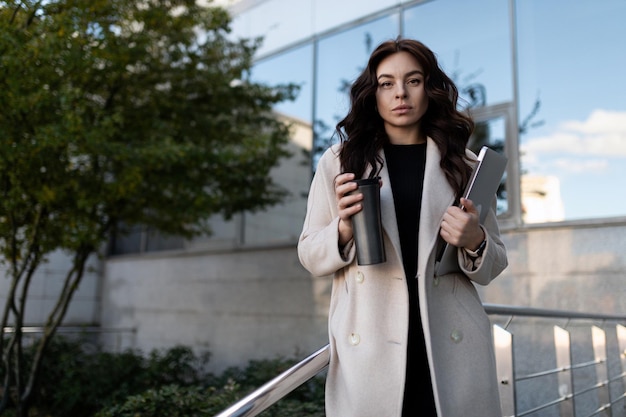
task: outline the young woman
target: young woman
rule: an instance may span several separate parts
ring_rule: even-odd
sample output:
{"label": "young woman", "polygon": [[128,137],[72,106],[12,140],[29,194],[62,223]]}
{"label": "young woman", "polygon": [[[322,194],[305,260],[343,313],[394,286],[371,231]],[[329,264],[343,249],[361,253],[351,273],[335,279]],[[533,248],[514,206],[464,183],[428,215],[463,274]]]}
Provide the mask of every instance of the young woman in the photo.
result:
{"label": "young woman", "polygon": [[[340,143],[327,150],[320,160],[310,190],[307,212],[298,246],[299,258],[304,267],[316,276],[334,274],[328,323],[331,355],[326,390],[327,417],[429,417],[501,417],[490,324],[473,283],[486,285],[507,267],[506,250],[501,240],[493,205],[482,226],[472,201],[460,199],[477,157],[465,148],[474,125],[471,119],[456,109],[458,92],[452,80],[442,72],[432,51],[416,40],[398,39],[383,43],[374,50],[365,69],[350,88],[351,107],[347,116],[336,125]],[[361,209],[362,194],[348,194],[357,188],[352,179],[381,177],[381,205],[386,262],[374,265],[357,265],[351,217]],[[443,241],[457,246],[461,272],[435,277],[435,261],[438,247]]]}

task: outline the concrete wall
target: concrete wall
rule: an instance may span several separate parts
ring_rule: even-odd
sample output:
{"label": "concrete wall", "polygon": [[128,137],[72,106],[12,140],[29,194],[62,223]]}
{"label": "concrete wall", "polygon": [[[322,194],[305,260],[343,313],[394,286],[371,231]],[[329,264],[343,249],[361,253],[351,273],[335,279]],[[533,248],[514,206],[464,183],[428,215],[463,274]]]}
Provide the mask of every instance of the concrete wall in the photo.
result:
{"label": "concrete wall", "polygon": [[[327,309],[330,291],[330,278],[313,278],[299,265],[295,245],[224,252],[177,253],[119,257],[108,259],[104,269],[102,291],[102,327],[136,327],[136,335],[127,344],[145,351],[181,344],[192,345],[200,351],[209,350],[212,354],[212,367],[216,372],[230,365],[242,365],[251,359],[271,358],[280,355],[303,357],[327,343],[326,328]],[[509,253],[510,266],[491,286],[479,288],[485,302],[499,304],[620,314],[626,311],[626,220],[591,225],[575,224],[502,231]]]}
{"label": "concrete wall", "polygon": [[231,252],[133,256],[109,259],[106,263],[103,279],[102,327],[133,327],[137,330],[134,339],[127,341],[128,345],[145,351],[182,344],[194,346],[199,351],[211,351],[213,370],[218,371],[228,366],[245,364],[250,359],[265,359],[280,355],[291,357],[306,355],[327,343],[326,330],[326,314],[330,290],[330,279],[312,279],[300,265],[294,246]]}
{"label": "concrete wall", "polygon": [[[39,326],[47,320],[48,316],[57,302],[71,263],[71,258],[63,252],[58,251],[49,255],[46,262],[42,263],[32,279],[29,289],[24,320],[25,326]],[[95,324],[99,322],[99,301],[101,277],[100,262],[94,257],[89,261],[88,266],[81,282],[73,297],[65,317],[64,325]],[[0,299],[3,307],[11,285],[11,279],[7,274],[7,265],[3,264],[0,269],[2,276],[0,280]]]}
{"label": "concrete wall", "polygon": [[617,314],[626,314],[626,222],[624,218],[602,223],[588,224],[557,224],[503,232],[509,256],[509,267],[499,278],[488,287],[480,289],[486,302],[546,308]]}

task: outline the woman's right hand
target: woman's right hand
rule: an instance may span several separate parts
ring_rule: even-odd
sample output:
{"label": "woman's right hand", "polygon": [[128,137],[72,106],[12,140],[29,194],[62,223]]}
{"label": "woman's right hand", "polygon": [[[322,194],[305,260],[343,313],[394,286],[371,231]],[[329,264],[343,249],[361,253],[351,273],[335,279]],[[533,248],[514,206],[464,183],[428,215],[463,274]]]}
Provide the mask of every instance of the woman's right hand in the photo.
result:
{"label": "woman's right hand", "polygon": [[361,202],[364,197],[361,193],[347,195],[351,192],[357,189],[357,184],[352,181],[356,176],[352,173],[344,173],[339,175],[335,178],[334,185],[337,203],[338,214],[340,219],[338,227],[339,235],[339,245],[342,246],[348,243],[353,238],[353,231],[351,217],[356,213],[362,210],[362,206]]}

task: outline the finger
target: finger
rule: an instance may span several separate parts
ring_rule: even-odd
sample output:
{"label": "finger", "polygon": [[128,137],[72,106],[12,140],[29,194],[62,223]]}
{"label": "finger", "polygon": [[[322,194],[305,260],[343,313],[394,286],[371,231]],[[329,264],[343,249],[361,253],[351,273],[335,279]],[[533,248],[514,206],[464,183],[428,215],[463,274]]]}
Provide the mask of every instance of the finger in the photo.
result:
{"label": "finger", "polygon": [[450,228],[448,224],[442,224],[442,226],[440,232],[440,236],[448,243],[454,245],[458,245],[458,238],[457,233],[455,233],[454,229]]}
{"label": "finger", "polygon": [[353,215],[362,210],[362,206],[360,203],[356,203],[347,206],[344,208],[340,210],[340,217],[343,218],[347,219],[352,217]]}
{"label": "finger", "polygon": [[344,175],[337,177],[335,181],[335,192],[338,200],[339,199],[352,192],[358,188],[356,182],[352,181],[354,174],[344,174]]}
{"label": "finger", "polygon": [[469,213],[473,213],[473,214],[477,213],[477,210],[472,200],[464,198],[461,198],[460,201],[465,211]]}
{"label": "finger", "polygon": [[336,188],[337,188],[348,182],[353,180],[355,176],[353,173],[344,173],[337,176],[334,181],[335,187]]}
{"label": "finger", "polygon": [[458,222],[457,217],[454,212],[447,211],[444,215],[442,219],[441,226],[443,228],[448,232],[455,227],[456,223]]}
{"label": "finger", "polygon": [[456,233],[458,227],[457,220],[451,217],[448,218],[443,220],[440,227],[442,231],[449,235]]}
{"label": "finger", "polygon": [[340,198],[338,201],[337,205],[339,210],[343,210],[347,208],[357,204],[364,199],[362,193],[357,193],[359,194],[347,194]]}
{"label": "finger", "polygon": [[461,208],[452,206],[448,208],[443,217],[443,221],[446,221],[449,225],[449,227],[459,227],[459,223],[465,222],[469,214],[462,210]]}

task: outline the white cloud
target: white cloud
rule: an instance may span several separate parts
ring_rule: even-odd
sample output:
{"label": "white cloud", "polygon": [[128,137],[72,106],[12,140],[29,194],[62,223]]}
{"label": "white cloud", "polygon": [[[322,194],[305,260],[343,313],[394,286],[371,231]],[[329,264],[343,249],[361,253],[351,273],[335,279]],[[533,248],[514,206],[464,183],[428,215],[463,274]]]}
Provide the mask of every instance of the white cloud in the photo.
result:
{"label": "white cloud", "polygon": [[610,165],[607,159],[584,159],[584,160],[568,158],[559,158],[554,161],[554,166],[564,171],[574,173],[584,173],[593,172],[598,173],[602,171],[606,171]]}
{"label": "white cloud", "polygon": [[563,124],[566,129],[592,135],[601,135],[605,134],[612,135],[616,133],[621,133],[622,135],[626,133],[626,112],[612,111],[598,109],[594,111],[585,122],[575,121],[570,121]]}
{"label": "white cloud", "polygon": [[529,161],[536,160],[541,154],[556,153],[560,155],[572,155],[593,157],[618,158],[626,157],[626,112],[610,111],[599,109],[593,111],[587,119],[583,121],[572,120],[561,123],[555,132],[549,135],[529,139],[522,146],[522,150]]}

